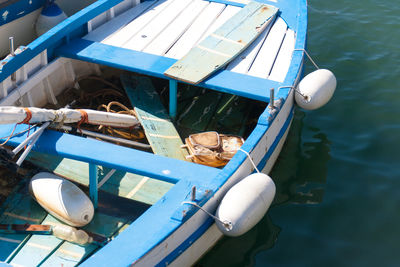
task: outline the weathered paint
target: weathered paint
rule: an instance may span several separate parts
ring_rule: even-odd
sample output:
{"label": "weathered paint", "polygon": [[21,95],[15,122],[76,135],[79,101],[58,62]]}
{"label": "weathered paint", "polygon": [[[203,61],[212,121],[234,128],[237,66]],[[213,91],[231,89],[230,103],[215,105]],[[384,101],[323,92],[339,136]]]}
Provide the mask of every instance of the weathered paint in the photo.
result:
{"label": "weathered paint", "polygon": [[278,10],[276,7],[266,5],[256,2],[251,2],[247,5],[213,33],[189,51],[189,53],[168,69],[164,74],[169,77],[186,82],[196,84],[202,81],[216,71],[222,68],[228,63],[242,52],[265,29],[275,16]]}

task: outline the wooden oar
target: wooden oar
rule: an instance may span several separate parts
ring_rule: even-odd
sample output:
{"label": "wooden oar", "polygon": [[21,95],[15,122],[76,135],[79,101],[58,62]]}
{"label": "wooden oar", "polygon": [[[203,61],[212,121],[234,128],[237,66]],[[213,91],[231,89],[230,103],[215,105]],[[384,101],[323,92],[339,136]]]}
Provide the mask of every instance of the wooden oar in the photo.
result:
{"label": "wooden oar", "polygon": [[[82,245],[82,243],[75,242],[72,239],[59,234],[57,233],[68,231],[79,231],[75,228],[67,225],[57,225],[53,226],[51,225],[23,224],[0,224],[0,234],[32,234],[49,235],[53,235],[58,238]],[[84,231],[90,238],[90,242],[98,245],[103,246],[111,240],[106,237],[90,232]],[[62,227],[61,231],[57,231],[56,227]],[[84,230],[79,230],[82,231]]]}

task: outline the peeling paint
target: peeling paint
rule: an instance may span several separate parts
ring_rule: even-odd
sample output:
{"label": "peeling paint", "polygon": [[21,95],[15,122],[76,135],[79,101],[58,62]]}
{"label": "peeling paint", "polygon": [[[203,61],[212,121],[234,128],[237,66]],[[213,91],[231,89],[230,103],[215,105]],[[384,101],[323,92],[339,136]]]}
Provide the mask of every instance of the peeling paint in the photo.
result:
{"label": "peeling paint", "polygon": [[7,17],[9,13],[7,9],[2,15],[3,20],[6,21]]}

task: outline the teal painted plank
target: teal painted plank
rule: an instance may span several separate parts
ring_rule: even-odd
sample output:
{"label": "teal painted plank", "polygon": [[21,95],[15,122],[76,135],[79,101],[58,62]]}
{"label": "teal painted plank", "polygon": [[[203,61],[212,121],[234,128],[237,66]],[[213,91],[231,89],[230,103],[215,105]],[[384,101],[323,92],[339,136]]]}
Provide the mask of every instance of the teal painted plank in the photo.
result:
{"label": "teal painted plank", "polygon": [[[77,245],[69,242],[63,242],[45,261],[41,266],[74,266],[78,264],[88,255],[92,253],[99,248],[98,246],[93,244],[89,244],[82,246]],[[91,223],[84,227],[83,229],[94,233],[109,237],[111,237],[122,227],[128,223],[130,225],[130,221],[105,215],[106,214],[96,213]]]}
{"label": "teal painted plank", "polygon": [[[159,200],[173,185],[173,184],[149,178],[144,184],[144,176],[117,170],[100,188],[100,190],[119,196],[128,198],[148,204],[153,204]],[[85,186],[89,186],[89,174],[88,163],[75,160],[67,159],[37,152],[31,152],[29,160],[39,166]],[[108,174],[111,169],[100,166],[98,171],[99,179],[99,183]],[[158,181],[160,183],[152,182],[152,180]],[[149,182],[151,186],[148,185]]]}
{"label": "teal painted plank", "polygon": [[[79,262],[98,248],[98,246],[94,244],[89,244],[82,246],[65,241],[53,236],[33,235],[25,244],[12,260],[11,264],[27,266],[35,266],[39,264],[42,266],[76,266]],[[98,212],[96,212],[92,221],[82,229],[111,238],[120,228],[127,224],[130,224],[135,218],[130,219],[111,216]],[[50,215],[48,215],[42,224],[48,224],[53,225],[62,223]]]}
{"label": "teal painted plank", "polygon": [[[51,235],[34,235],[30,237],[30,238],[21,249],[10,262],[12,264],[24,266],[36,266],[42,262],[45,258],[52,254],[53,251],[64,242],[64,241],[55,237]],[[41,224],[51,224],[60,223],[59,221],[50,215],[49,214]]]}
{"label": "teal painted plank", "polygon": [[[15,192],[9,196],[7,202],[3,204],[1,217],[0,218],[0,223],[5,224],[23,224],[27,223],[34,224],[40,224],[43,220],[47,214],[31,197],[25,189],[25,192]],[[13,252],[29,235],[27,234],[0,234],[0,260],[5,261]]]}
{"label": "teal painted plank", "polygon": [[241,10],[218,29],[193,48],[181,59],[172,65],[164,74],[169,77],[190,83],[196,84],[202,81],[216,71],[220,69],[245,50],[272,21],[279,10],[275,7],[257,2],[251,2]]}
{"label": "teal painted plank", "polygon": [[147,138],[155,154],[177,159],[184,160],[187,153],[186,149],[181,149],[182,141],[179,135],[169,117],[167,112],[162,104],[159,96],[152,84],[150,79],[146,77],[139,77],[123,75],[121,78],[122,83],[129,98],[134,108],[140,122],[145,132]]}

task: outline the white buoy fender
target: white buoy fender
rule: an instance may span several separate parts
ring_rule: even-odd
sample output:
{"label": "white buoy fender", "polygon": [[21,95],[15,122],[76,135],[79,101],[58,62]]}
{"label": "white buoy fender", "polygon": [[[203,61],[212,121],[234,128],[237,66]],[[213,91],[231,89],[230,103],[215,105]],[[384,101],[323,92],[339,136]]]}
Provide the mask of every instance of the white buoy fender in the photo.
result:
{"label": "white buoy fender", "polygon": [[228,236],[240,236],[248,231],[262,219],[270,206],[274,198],[276,189],[273,181],[268,175],[261,173],[256,173],[248,176],[231,188],[226,194],[222,200],[217,210],[216,215],[222,222],[230,222],[230,228],[218,221],[215,222],[222,233]]}
{"label": "white buoy fender", "polygon": [[48,6],[44,7],[36,22],[36,24],[35,29],[38,36],[42,35],[43,34],[55,26],[59,23],[67,18],[67,16],[61,9],[57,4],[51,2]]}
{"label": "white buoy fender", "polygon": [[41,172],[32,177],[30,182],[29,189],[32,195],[39,204],[49,213],[60,220],[72,226],[81,227],[87,224],[92,220],[94,213],[94,208],[92,203],[85,193],[74,184],[71,182],[65,179],[50,173],[45,172]]}
{"label": "white buoy fender", "polygon": [[313,110],[319,108],[327,103],[331,98],[336,88],[337,82],[335,77],[333,73],[326,69],[319,69],[309,74],[301,80],[297,88],[297,92],[295,94],[295,99],[297,104],[302,108],[309,110]]}

